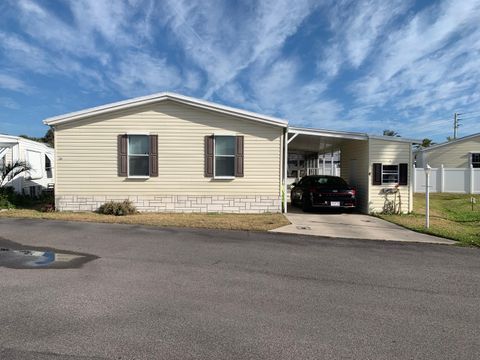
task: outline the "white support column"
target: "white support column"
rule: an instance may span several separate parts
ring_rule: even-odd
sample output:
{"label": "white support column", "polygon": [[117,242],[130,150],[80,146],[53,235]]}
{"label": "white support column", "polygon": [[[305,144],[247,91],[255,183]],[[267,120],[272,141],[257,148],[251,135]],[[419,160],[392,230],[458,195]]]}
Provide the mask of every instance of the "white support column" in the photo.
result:
{"label": "white support column", "polygon": [[333,154],[333,150],[331,153],[331,175],[335,176],[333,175],[335,175],[334,172],[334,163]]}
{"label": "white support column", "polygon": [[445,191],[445,175],[444,164],[441,164],[440,171],[440,193],[444,193]]}
{"label": "white support column", "polygon": [[469,193],[472,194],[474,193],[474,171],[473,164],[470,164],[470,172],[469,170],[470,175],[469,188]]}
{"label": "white support column", "polygon": [[413,192],[417,191],[416,190],[417,180],[416,172],[416,168],[413,164],[412,169],[412,182]]}
{"label": "white support column", "polygon": [[[287,178],[288,156],[288,128],[289,127],[285,128],[284,137],[284,155],[283,176],[283,193],[284,191],[283,198],[283,212],[287,214]],[[297,135],[299,134],[295,134],[295,136]]]}

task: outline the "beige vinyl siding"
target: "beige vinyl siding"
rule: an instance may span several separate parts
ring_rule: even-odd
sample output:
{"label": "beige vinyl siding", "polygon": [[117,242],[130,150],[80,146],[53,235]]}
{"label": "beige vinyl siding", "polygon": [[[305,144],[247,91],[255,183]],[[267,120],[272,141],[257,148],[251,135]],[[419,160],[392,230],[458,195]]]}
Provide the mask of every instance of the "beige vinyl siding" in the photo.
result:
{"label": "beige vinyl siding", "polygon": [[[381,193],[382,189],[395,187],[395,184],[372,185],[372,168],[374,163],[381,163],[384,165],[397,165],[401,163],[408,163],[408,174],[407,185],[400,186],[401,212],[409,212],[411,184],[411,172],[412,168],[411,163],[411,147],[410,143],[384,140],[370,139],[369,142],[369,191],[370,195],[369,206],[369,212],[382,212],[385,202],[385,196]],[[394,199],[391,195],[388,199]]]}
{"label": "beige vinyl siding", "polygon": [[480,152],[480,136],[462,141],[456,142],[430,150],[423,151],[424,162],[421,162],[422,152],[417,154],[417,158],[420,158],[420,162],[417,161],[417,167],[423,167],[427,163],[433,168],[439,168],[442,164],[447,168],[465,168],[470,166],[470,152]]}
{"label": "beige vinyl siding", "polygon": [[357,195],[358,207],[361,211],[366,212],[368,211],[368,191],[369,187],[368,178],[368,156],[369,154],[368,141],[354,140],[348,140],[343,143],[341,147],[341,177],[345,179],[350,185],[355,187],[357,191]]}
{"label": "beige vinyl siding", "polygon": [[[55,136],[57,164],[56,170],[56,195],[168,195],[173,194],[208,195],[280,195],[280,157],[282,128],[178,104],[170,101],[95,117],[57,126]],[[125,133],[149,133],[158,135],[159,176],[150,178],[146,180],[132,179],[117,176],[117,135]],[[204,136],[213,134],[244,135],[244,177],[231,180],[217,180],[204,177]]]}

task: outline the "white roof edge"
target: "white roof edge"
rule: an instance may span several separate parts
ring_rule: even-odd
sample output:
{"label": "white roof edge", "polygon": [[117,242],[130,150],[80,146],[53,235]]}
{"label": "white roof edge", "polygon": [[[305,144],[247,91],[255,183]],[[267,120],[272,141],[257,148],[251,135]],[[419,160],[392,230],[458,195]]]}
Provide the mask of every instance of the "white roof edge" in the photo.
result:
{"label": "white roof edge", "polygon": [[146,96],[139,97],[82,110],[48,118],[42,121],[44,124],[52,126],[101,114],[108,113],[113,111],[122,110],[166,100],[170,100],[189,105],[230,115],[236,116],[277,126],[287,127],[288,123],[287,120],[277,118],[248,111],[219,104],[203,100],[174,93],[166,92],[162,92]]}
{"label": "white roof edge", "polygon": [[413,143],[421,143],[421,141],[417,140],[399,137],[384,136],[370,135],[366,133],[356,132],[341,131],[321,129],[308,128],[294,127],[289,127],[289,132],[301,134],[311,135],[326,136],[359,140],[363,140],[374,139],[390,141],[402,142]]}
{"label": "white roof edge", "polygon": [[475,133],[470,135],[469,135],[450,141],[445,142],[440,144],[433,145],[429,147],[417,150],[416,152],[421,152],[428,151],[441,147],[452,144],[460,142],[466,140],[468,140],[475,137],[480,136],[480,133]]}
{"label": "white roof edge", "polygon": [[21,141],[34,144],[37,146],[42,146],[48,149],[54,150],[53,148],[48,145],[48,144],[32,140],[20,136],[8,135],[4,134],[0,134],[0,143],[2,138],[9,139],[7,140],[12,140],[13,142],[17,142]]}
{"label": "white roof edge", "polygon": [[309,128],[293,127],[289,127],[289,132],[308,135],[323,136],[337,137],[341,138],[341,137],[359,140],[368,140],[368,135],[364,133],[354,132],[340,131],[321,129]]}
{"label": "white roof edge", "polygon": [[422,140],[406,138],[401,137],[389,136],[369,135],[367,136],[372,139],[373,139],[389,141],[404,142],[410,143],[413,144],[421,144],[422,142]]}

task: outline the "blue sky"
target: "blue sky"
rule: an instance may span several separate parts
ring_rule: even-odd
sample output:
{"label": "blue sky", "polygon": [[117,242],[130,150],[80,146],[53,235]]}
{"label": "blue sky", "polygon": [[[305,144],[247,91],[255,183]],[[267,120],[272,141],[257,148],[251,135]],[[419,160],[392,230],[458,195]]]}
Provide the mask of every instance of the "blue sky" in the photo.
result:
{"label": "blue sky", "polygon": [[40,122],[44,118],[132,97],[163,91],[172,91],[287,119],[294,125],[382,134],[383,129],[394,129],[403,136],[418,138],[429,137],[439,141],[452,134],[452,118],[455,111],[464,113],[459,136],[480,132],[480,0],[444,1],[373,0],[331,1],[282,0],[242,1],[121,0],[112,2],[93,0],[65,1],[4,0],[0,2],[0,133],[42,135],[48,129]]}

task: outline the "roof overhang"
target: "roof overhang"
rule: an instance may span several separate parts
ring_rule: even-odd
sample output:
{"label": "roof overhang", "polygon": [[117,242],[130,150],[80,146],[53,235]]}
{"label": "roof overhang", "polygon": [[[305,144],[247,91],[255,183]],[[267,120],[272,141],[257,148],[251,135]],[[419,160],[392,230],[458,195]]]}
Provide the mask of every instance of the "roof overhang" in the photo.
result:
{"label": "roof overhang", "polygon": [[164,92],[151,95],[108,104],[62,115],[49,118],[42,120],[44,124],[51,126],[67,123],[83,119],[97,115],[105,114],[120,110],[126,110],[145,105],[157,103],[168,100],[198,108],[238,117],[271,125],[286,128],[288,124],[287,120],[281,119],[260,114],[227,106],[174,93]]}
{"label": "roof overhang", "polygon": [[51,151],[55,150],[47,144],[28,139],[24,138],[20,136],[14,136],[10,135],[0,134],[0,147],[12,147],[20,143],[21,142],[25,144],[39,148],[39,147],[44,148],[47,150],[53,150]]}
{"label": "roof overhang", "polygon": [[449,141],[443,143],[430,146],[426,148],[423,148],[416,151],[418,152],[428,152],[428,151],[458,143],[463,141],[470,140],[474,138],[479,137],[480,139],[480,133],[475,133],[470,135],[464,136],[464,137]]}
{"label": "roof overhang", "polygon": [[317,129],[294,127],[288,127],[289,136],[289,148],[293,151],[318,152],[323,153],[336,152],[344,143],[351,141],[367,141],[371,139],[382,140],[386,141],[407,143],[412,144],[420,143],[422,141],[398,137],[368,135],[367,133],[355,132],[337,131],[333,130]]}
{"label": "roof overhang", "polygon": [[340,131],[336,131],[321,129],[317,129],[294,127],[289,127],[288,131],[291,134],[298,134],[314,136],[321,137],[325,137],[342,139],[361,140],[368,140],[368,135],[363,133],[351,132]]}
{"label": "roof overhang", "polygon": [[289,127],[289,133],[295,134],[295,133],[314,136],[328,137],[335,138],[357,140],[365,140],[372,139],[389,141],[400,142],[405,142],[413,144],[419,144],[423,141],[420,140],[400,137],[371,135],[366,133],[341,131],[321,129],[317,129],[296,127]]}

